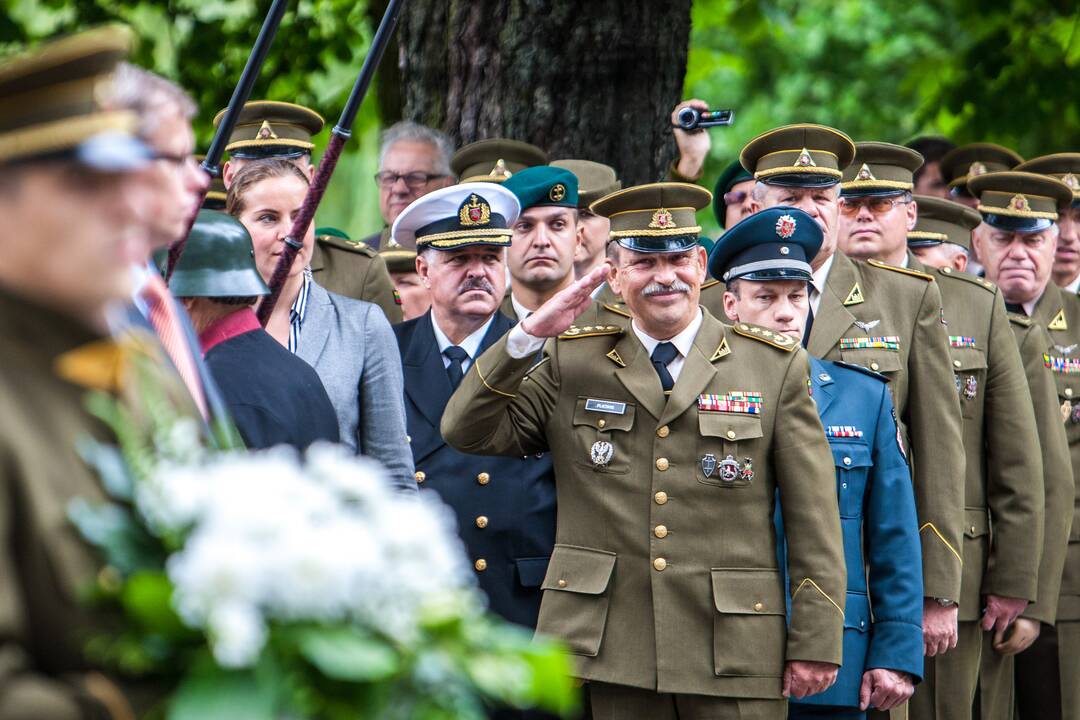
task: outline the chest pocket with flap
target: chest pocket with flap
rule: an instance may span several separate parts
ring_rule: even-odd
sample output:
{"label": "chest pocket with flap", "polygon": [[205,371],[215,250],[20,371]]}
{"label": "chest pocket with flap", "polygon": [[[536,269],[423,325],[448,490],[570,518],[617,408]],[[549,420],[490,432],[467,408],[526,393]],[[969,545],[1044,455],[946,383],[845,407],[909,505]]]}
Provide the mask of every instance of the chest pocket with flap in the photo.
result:
{"label": "chest pocket with flap", "polygon": [[[742,471],[753,454],[749,449],[755,441],[763,437],[760,415],[703,411],[698,411],[698,418],[700,436],[698,458],[703,459],[696,463],[695,474],[700,483],[726,488],[745,487],[753,481]],[[738,471],[732,479],[730,472],[725,472],[731,462],[738,463]],[[715,464],[704,461],[711,455]],[[707,476],[705,471],[711,467],[713,471]]]}
{"label": "chest pocket with flap", "polygon": [[[598,473],[626,474],[630,468],[630,449],[628,435],[633,428],[635,412],[635,404],[594,398],[578,397],[573,418],[574,433],[579,446],[575,455],[575,462]],[[593,463],[594,448],[601,452],[603,443],[610,445],[611,455],[607,463]],[[590,401],[593,407],[599,406],[621,408],[622,412],[607,412],[590,409]]]}
{"label": "chest pocket with flap", "polygon": [[840,350],[841,358],[844,362],[861,366],[890,377],[902,370],[902,360],[899,350],[891,350],[883,348],[859,348],[855,349]]}
{"label": "chest pocket with flap", "polygon": [[864,440],[857,438],[829,439],[829,442],[836,469],[839,509],[841,517],[853,518],[862,516],[863,502],[869,468],[873,465],[870,447]]}

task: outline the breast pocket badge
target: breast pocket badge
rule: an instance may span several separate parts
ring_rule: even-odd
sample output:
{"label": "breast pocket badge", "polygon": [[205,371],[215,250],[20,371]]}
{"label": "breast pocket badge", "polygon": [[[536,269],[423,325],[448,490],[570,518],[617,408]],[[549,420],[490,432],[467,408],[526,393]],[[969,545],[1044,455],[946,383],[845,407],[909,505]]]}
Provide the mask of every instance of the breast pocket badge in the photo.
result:
{"label": "breast pocket badge", "polygon": [[606,467],[610,462],[613,456],[614,451],[613,446],[610,442],[601,440],[594,443],[591,448],[591,459],[595,467],[599,469]]}
{"label": "breast pocket badge", "polygon": [[751,459],[747,458],[744,464],[740,465],[733,455],[729,454],[722,460],[718,461],[715,455],[707,452],[700,460],[701,469],[706,478],[711,478],[715,473],[722,482],[731,483],[739,479],[748,482],[752,480],[754,475]]}

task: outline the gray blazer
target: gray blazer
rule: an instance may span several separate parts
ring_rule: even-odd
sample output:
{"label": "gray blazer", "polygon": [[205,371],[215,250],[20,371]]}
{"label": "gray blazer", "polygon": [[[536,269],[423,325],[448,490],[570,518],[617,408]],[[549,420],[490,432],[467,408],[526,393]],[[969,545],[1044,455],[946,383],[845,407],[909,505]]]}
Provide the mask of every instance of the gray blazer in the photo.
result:
{"label": "gray blazer", "polygon": [[388,471],[393,484],[403,489],[416,490],[413,461],[406,431],[402,366],[395,336],[384,314],[377,305],[331,293],[312,281],[298,347],[297,354],[315,369],[323,383],[337,414],[342,442],[357,452],[381,462]]}

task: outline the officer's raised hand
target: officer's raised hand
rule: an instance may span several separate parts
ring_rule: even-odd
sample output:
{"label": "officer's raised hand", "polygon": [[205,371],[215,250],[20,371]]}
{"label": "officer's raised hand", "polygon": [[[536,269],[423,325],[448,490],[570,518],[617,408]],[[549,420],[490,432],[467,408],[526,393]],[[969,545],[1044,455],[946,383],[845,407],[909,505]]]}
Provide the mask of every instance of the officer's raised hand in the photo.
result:
{"label": "officer's raised hand", "polygon": [[[705,160],[709,153],[711,146],[711,139],[707,130],[703,129],[687,131],[677,127],[672,127],[679,154],[675,169],[678,174],[689,180],[696,180],[700,178],[703,172]],[[671,117],[672,124],[677,125],[679,112],[686,107],[691,107],[705,113],[709,109],[708,104],[703,100],[695,98],[681,102],[674,108]]]}
{"label": "officer's raised hand", "polygon": [[535,337],[556,337],[567,330],[592,301],[592,292],[608,278],[610,266],[606,263],[593,270],[570,286],[556,294],[523,321],[520,327],[529,335]]}

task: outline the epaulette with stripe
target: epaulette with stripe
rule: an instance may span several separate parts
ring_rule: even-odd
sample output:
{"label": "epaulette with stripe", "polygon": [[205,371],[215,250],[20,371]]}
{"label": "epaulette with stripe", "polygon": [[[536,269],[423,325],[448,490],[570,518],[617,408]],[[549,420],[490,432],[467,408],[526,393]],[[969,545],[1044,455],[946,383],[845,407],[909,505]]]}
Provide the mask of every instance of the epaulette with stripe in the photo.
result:
{"label": "epaulette with stripe", "polygon": [[888,270],[933,282],[933,276],[923,272],[906,268],[896,266],[876,260],[872,259],[866,261],[871,266],[882,269]]}
{"label": "epaulette with stripe", "polygon": [[761,326],[741,322],[734,325],[733,329],[736,334],[756,340],[790,353],[800,346],[794,339],[789,336]]}
{"label": "epaulette with stripe", "polygon": [[1032,319],[1024,314],[1009,312],[1008,315],[1010,321],[1024,327],[1030,327],[1033,323]]}
{"label": "epaulette with stripe", "polygon": [[704,290],[720,284],[720,280],[713,279],[703,283],[700,288],[700,290]]}
{"label": "epaulette with stripe", "polygon": [[612,325],[600,325],[579,327],[575,325],[571,325],[566,331],[558,336],[558,340],[568,340],[589,337],[622,334],[623,328]]}
{"label": "epaulette with stripe", "polygon": [[937,270],[940,274],[953,279],[965,281],[971,284],[976,285],[992,293],[996,292],[997,288],[995,284],[980,277],[966,273],[957,271],[950,267],[944,267]]}
{"label": "epaulette with stripe", "polygon": [[316,240],[318,243],[331,246],[371,257],[377,256],[377,252],[364,241],[347,239],[335,235],[327,234],[317,236]]}
{"label": "epaulette with stripe", "polygon": [[613,313],[629,318],[631,317],[630,313],[623,308],[617,306],[606,304],[602,304],[603,308]]}

